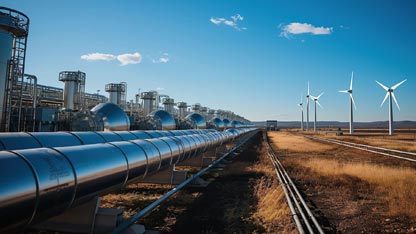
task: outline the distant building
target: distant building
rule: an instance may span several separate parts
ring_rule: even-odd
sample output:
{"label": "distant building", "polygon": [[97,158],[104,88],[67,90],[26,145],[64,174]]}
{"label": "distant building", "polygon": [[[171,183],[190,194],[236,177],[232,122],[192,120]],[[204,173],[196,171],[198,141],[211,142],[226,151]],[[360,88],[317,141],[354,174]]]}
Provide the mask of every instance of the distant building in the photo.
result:
{"label": "distant building", "polygon": [[277,126],[277,120],[268,120],[267,119],[266,124],[267,131],[275,131],[279,130]]}

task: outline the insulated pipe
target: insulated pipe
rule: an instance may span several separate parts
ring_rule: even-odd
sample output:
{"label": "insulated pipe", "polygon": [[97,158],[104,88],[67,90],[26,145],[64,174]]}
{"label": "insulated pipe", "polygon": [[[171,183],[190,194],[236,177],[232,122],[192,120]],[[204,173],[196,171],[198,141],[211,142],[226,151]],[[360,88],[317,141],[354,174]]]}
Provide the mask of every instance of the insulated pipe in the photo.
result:
{"label": "insulated pipe", "polygon": [[[164,136],[160,138],[146,139],[140,139],[93,144],[45,148],[37,148],[7,151],[0,151],[0,218],[0,233],[18,232],[31,225],[64,212],[68,209],[83,203],[96,196],[102,195],[119,189],[147,175],[155,173],[173,163],[180,162],[203,152],[208,149],[223,144],[254,130],[254,127],[244,129],[233,129],[222,132],[208,132],[204,138],[199,134],[176,136]],[[35,139],[40,139],[38,143],[45,142],[45,135],[40,135]]]}
{"label": "insulated pipe", "polygon": [[118,141],[123,141],[139,139],[159,138],[166,136],[175,136],[195,134],[204,134],[212,132],[212,130],[186,130],[164,131],[154,131],[116,131],[112,132],[108,131],[86,132],[34,132],[0,133],[0,150],[15,150],[46,147],[58,147],[93,144]]}

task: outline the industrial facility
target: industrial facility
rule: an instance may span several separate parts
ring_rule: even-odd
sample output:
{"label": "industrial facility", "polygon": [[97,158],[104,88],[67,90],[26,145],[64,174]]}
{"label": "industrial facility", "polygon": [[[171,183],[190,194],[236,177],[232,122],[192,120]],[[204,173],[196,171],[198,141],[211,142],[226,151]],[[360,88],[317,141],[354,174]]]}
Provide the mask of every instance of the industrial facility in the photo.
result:
{"label": "industrial facility", "polygon": [[[134,182],[170,183],[187,183],[197,177],[189,178],[186,172],[179,172],[174,169],[177,163],[198,157],[214,165],[222,160],[213,161],[218,157],[220,149],[225,150],[221,159],[230,154],[257,131],[248,120],[230,111],[210,109],[198,103],[190,105],[183,101],[177,102],[170,96],[154,91],[143,92],[135,94],[135,100],[127,101],[127,82],[105,84],[104,89],[108,96],[86,93],[87,73],[80,71],[62,71],[56,75],[63,88],[43,85],[35,74],[25,73],[25,60],[29,30],[29,19],[24,13],[0,6],[0,174],[0,233],[9,233],[20,232],[28,228],[40,230],[64,231],[75,231],[79,233],[103,233],[117,227],[119,223],[115,223],[112,227],[98,231],[107,223],[98,221],[99,216],[97,199],[104,194],[112,192]],[[92,217],[83,218],[80,224],[77,220],[66,216],[82,216],[88,209],[78,208],[91,203],[95,210]],[[165,178],[152,179],[153,175],[162,171],[168,171],[169,177]],[[4,176],[6,172],[19,172],[13,177]],[[63,221],[55,221],[59,215],[64,215]],[[183,175],[180,180],[172,178],[178,174]],[[119,215],[114,215],[115,219],[119,220]],[[73,228],[78,225],[79,229]]]}
{"label": "industrial facility", "polygon": [[87,74],[81,71],[63,71],[56,75],[58,80],[62,82],[63,88],[41,85],[35,74],[28,74],[25,70],[25,58],[27,47],[27,40],[29,33],[29,18],[24,14],[15,10],[2,7],[0,11],[0,41],[1,45],[0,64],[0,109],[1,113],[0,120],[0,132],[17,132],[22,131],[39,132],[62,131],[145,130],[203,129],[210,128],[221,130],[232,128],[246,127],[251,124],[248,120],[230,111],[222,110],[214,110],[197,103],[190,105],[183,101],[177,102],[170,96],[154,91],[143,92],[135,94],[135,100],[127,101],[127,82],[105,84],[104,90],[108,93],[108,97],[95,93],[86,93],[85,88],[87,81]]}

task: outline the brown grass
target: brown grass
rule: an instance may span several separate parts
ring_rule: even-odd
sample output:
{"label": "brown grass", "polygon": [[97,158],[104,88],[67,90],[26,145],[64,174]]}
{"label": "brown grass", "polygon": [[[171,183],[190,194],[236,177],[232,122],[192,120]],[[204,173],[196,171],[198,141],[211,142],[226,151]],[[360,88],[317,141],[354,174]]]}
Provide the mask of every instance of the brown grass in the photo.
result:
{"label": "brown grass", "polygon": [[407,215],[411,217],[416,217],[416,170],[409,168],[402,168],[382,166],[365,163],[341,163],[333,160],[321,159],[311,159],[302,162],[301,166],[310,169],[323,176],[331,177],[335,180],[339,177],[346,175],[356,177],[367,182],[371,185],[374,185],[377,192],[378,199],[382,199],[389,204],[388,215]]}
{"label": "brown grass", "polygon": [[268,132],[268,136],[271,142],[276,146],[277,146],[278,150],[289,150],[293,152],[309,152],[313,149],[314,152],[323,152],[334,149],[335,146],[320,143],[306,138],[301,136],[294,135],[288,132],[283,131],[281,132]]}

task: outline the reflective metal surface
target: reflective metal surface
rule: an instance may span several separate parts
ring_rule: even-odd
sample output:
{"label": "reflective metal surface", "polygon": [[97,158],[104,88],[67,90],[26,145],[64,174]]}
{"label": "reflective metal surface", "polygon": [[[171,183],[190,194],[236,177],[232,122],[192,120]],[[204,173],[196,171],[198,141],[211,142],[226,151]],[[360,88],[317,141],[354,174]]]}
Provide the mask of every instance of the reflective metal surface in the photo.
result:
{"label": "reflective metal surface", "polygon": [[224,127],[227,128],[231,128],[231,123],[229,119],[223,119]]}
{"label": "reflective metal surface", "polygon": [[42,147],[41,143],[37,140],[31,135],[27,133],[21,132],[17,132],[19,133],[0,133],[0,142],[4,149],[9,150],[14,150],[32,148],[38,148]]}
{"label": "reflective metal surface", "polygon": [[[138,131],[126,132],[119,132],[59,133],[57,139],[72,141],[78,140],[78,144],[115,140],[119,141],[86,145],[46,148],[39,148],[9,151],[0,151],[0,218],[0,233],[17,232],[28,225],[63,212],[68,208],[76,206],[85,202],[95,196],[101,195],[121,188],[126,185],[169,166],[195,156],[254,130],[253,128],[242,128],[238,129],[229,129],[223,132],[208,130],[189,130],[176,132],[168,131],[153,131],[146,133]],[[143,137],[143,134],[159,136],[159,138],[126,140],[137,136]],[[43,142],[49,134],[33,134]],[[26,139],[34,139],[28,134],[20,133]],[[49,144],[63,144],[60,140]]]}
{"label": "reflective metal surface", "polygon": [[152,120],[156,122],[156,129],[159,130],[172,130],[176,129],[176,123],[173,117],[169,112],[162,110],[158,110],[149,114],[148,117]]}
{"label": "reflective metal surface", "polygon": [[210,128],[213,128],[220,131],[224,130],[224,122],[219,118],[215,117],[211,119],[208,124]]}
{"label": "reflective metal surface", "polygon": [[[5,105],[4,107],[6,97],[6,93],[7,73],[9,61],[10,60],[12,56],[13,36],[11,33],[4,31],[0,31],[0,49],[1,47],[0,54],[0,126],[4,126],[4,121]],[[0,24],[3,19],[2,18],[0,14]]]}
{"label": "reflective metal surface", "polygon": [[41,145],[43,147],[59,147],[70,146],[81,145],[82,143],[75,135],[65,132],[33,132],[35,133],[30,133]]}
{"label": "reflective metal surface", "polygon": [[186,116],[185,119],[189,120],[191,123],[191,127],[195,129],[206,129],[206,123],[205,118],[201,115],[197,113],[193,113]]}
{"label": "reflective metal surface", "polygon": [[130,121],[127,115],[126,114],[120,107],[113,103],[103,103],[99,104],[90,110],[95,114],[96,117],[101,123],[105,131],[120,131],[129,130],[130,126]]}

